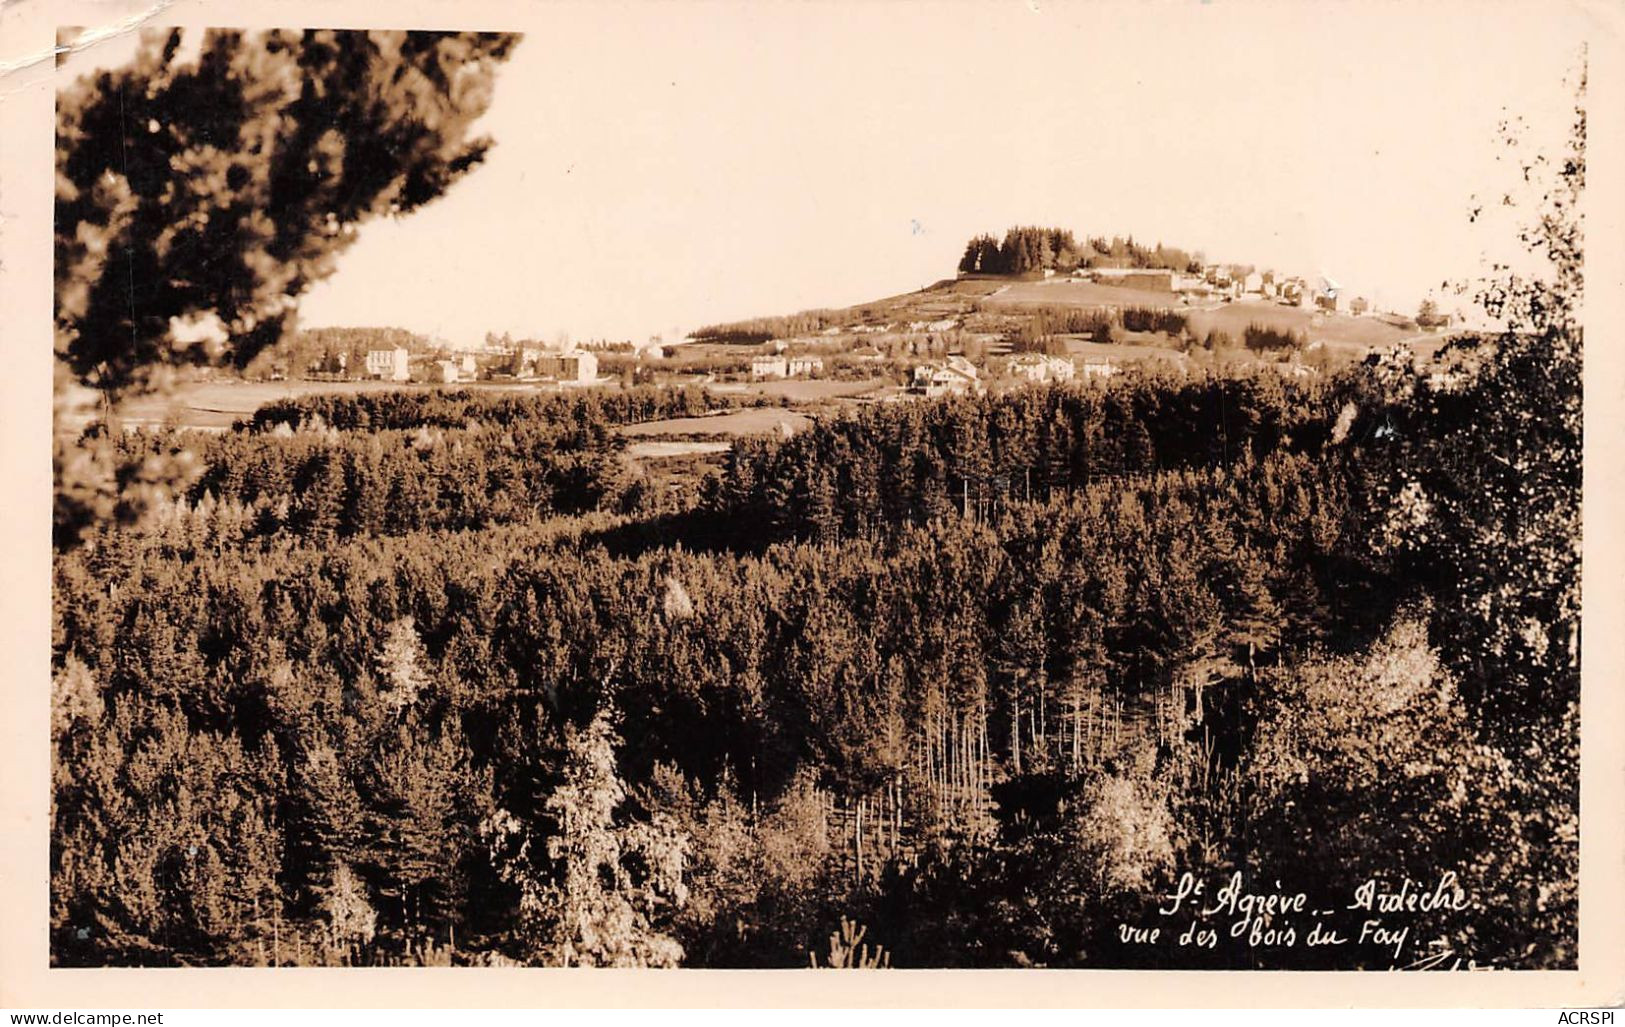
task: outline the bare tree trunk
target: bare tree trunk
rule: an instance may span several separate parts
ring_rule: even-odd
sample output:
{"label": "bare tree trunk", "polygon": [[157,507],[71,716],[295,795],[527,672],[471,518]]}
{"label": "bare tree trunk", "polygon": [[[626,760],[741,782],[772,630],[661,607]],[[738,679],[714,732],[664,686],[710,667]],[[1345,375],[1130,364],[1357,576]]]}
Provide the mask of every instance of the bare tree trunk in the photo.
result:
{"label": "bare tree trunk", "polygon": [[939,818],[946,823],[948,815],[948,757],[946,712],[938,714],[937,732],[939,748],[938,775],[934,784],[939,810]]}
{"label": "bare tree trunk", "polygon": [[883,863],[885,858],[886,846],[887,804],[889,796],[889,789],[883,786],[876,795],[873,808],[870,812],[871,828],[875,858]]}
{"label": "bare tree trunk", "polygon": [[857,802],[855,811],[856,865],[856,876],[860,888],[864,878],[863,853],[863,819],[865,800],[860,797]]}
{"label": "bare tree trunk", "polygon": [[1081,704],[1081,696],[1075,694],[1073,698],[1073,708],[1071,740],[1071,758],[1070,763],[1072,775],[1076,776],[1079,770],[1080,752]]}
{"label": "bare tree trunk", "polygon": [[1021,754],[1020,706],[1019,693],[1012,697],[1011,746],[1013,772],[1016,776],[1020,776],[1022,772]]}
{"label": "bare tree trunk", "polygon": [[968,810],[974,801],[977,788],[977,769],[976,750],[979,735],[975,724],[968,713],[964,721],[963,738],[963,749],[965,764],[964,787]]}
{"label": "bare tree trunk", "polygon": [[920,730],[920,777],[927,786],[931,785],[931,739],[931,734],[922,724]]}
{"label": "bare tree trunk", "polygon": [[951,787],[952,807],[957,824],[963,799],[963,774],[964,770],[963,747],[963,732],[962,717],[956,713],[952,721],[951,746],[953,765],[953,771]]}
{"label": "bare tree trunk", "polygon": [[1037,742],[1041,751],[1047,751],[1047,691],[1042,680],[1040,680],[1038,714]]}
{"label": "bare tree trunk", "polygon": [[984,790],[990,786],[991,780],[991,749],[988,737],[988,716],[985,705],[981,711],[979,733],[981,741],[982,765],[982,786]]}
{"label": "bare tree trunk", "polygon": [[895,795],[893,833],[895,842],[900,846],[901,828],[903,813],[903,804],[905,800],[904,786],[901,778],[894,778],[893,786]]}
{"label": "bare tree trunk", "polygon": [[954,805],[956,818],[961,817],[974,770],[970,758],[971,726],[965,714],[955,714],[953,747],[955,764],[955,772],[953,786]]}
{"label": "bare tree trunk", "polygon": [[1087,733],[1086,746],[1091,767],[1097,762],[1097,734],[1097,710],[1100,697],[1097,691],[1092,691],[1089,695],[1089,711],[1086,725]]}
{"label": "bare tree trunk", "polygon": [[895,852],[896,842],[895,834],[891,831],[894,803],[893,781],[888,780],[881,792],[880,816],[877,823],[879,842],[878,853],[883,860],[889,858]]}

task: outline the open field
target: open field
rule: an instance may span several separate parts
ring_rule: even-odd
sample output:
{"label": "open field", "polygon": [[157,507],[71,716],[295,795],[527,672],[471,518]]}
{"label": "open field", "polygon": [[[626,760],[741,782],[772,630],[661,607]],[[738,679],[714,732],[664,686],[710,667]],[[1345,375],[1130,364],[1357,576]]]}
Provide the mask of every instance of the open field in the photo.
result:
{"label": "open field", "polygon": [[678,436],[736,436],[762,434],[781,430],[781,425],[793,432],[802,430],[811,424],[811,418],[804,414],[776,407],[763,407],[739,410],[707,416],[675,418],[627,425],[618,429],[621,434],[631,437],[656,438]]}
{"label": "open field", "polygon": [[731,448],[732,444],[728,442],[708,441],[668,441],[659,440],[632,443],[626,447],[626,454],[631,457],[641,459],[657,459],[698,454],[712,454],[725,452]]}
{"label": "open field", "polygon": [[1328,314],[1262,301],[1241,301],[1184,308],[1173,295],[1075,282],[1019,282],[985,299],[986,306],[1014,308],[1047,305],[1096,307],[1105,306],[1140,306],[1184,310],[1188,314],[1192,328],[1199,336],[1215,329],[1239,339],[1249,324],[1256,323],[1286,331],[1303,332],[1310,340],[1363,348],[1377,347],[1421,337],[1371,317],[1356,317],[1344,314]]}
{"label": "open field", "polygon": [[[131,400],[124,413],[125,424],[132,426],[157,426],[169,422],[183,428],[223,431],[267,403],[300,396],[430,389],[467,389],[525,393],[553,389],[554,385],[516,382],[465,382],[452,385],[357,381],[340,382],[299,380],[270,382],[227,380],[185,383],[168,395]],[[798,380],[720,384],[704,383],[706,387],[720,394],[782,398],[794,403],[816,403],[852,399],[892,383],[885,378],[860,381]],[[774,429],[781,420],[799,428],[807,419],[778,407],[707,418],[682,419],[707,423],[705,428],[653,429],[662,433],[690,434],[695,433],[751,434]],[[75,431],[83,425],[67,424],[61,427]],[[600,388],[617,389],[619,385],[607,382]]]}
{"label": "open field", "polygon": [[[1070,336],[1066,338],[1067,355],[1094,360],[1105,360],[1120,364],[1162,359],[1182,366],[1187,360],[1185,355],[1165,345],[1142,345],[1103,343]],[[1149,339],[1158,338],[1166,342],[1166,337],[1156,336],[1144,336]]]}
{"label": "open field", "polygon": [[456,386],[368,381],[329,382],[313,381],[248,382],[228,380],[185,383],[169,395],[132,400],[125,412],[125,423],[132,425],[159,425],[171,419],[183,428],[225,429],[267,403],[299,396],[338,393],[345,394],[422,389],[475,388],[525,392],[536,390],[536,385],[517,383],[461,383]]}
{"label": "open field", "polygon": [[983,302],[988,308],[1042,305],[1081,306],[1136,306],[1179,309],[1183,306],[1175,294],[1101,285],[1089,282],[1056,280],[1048,282],[1017,282],[994,294],[987,296]]}
{"label": "open field", "polygon": [[783,398],[795,403],[810,403],[857,396],[890,384],[890,380],[877,378],[859,381],[797,379],[741,383],[720,383],[707,386],[711,391],[720,395],[756,395]]}
{"label": "open field", "polygon": [[812,419],[807,415],[783,408],[768,407],[739,410],[705,416],[677,418],[627,425],[616,430],[630,440],[624,454],[635,460],[666,460],[679,457],[711,458],[732,448],[732,439],[741,436],[800,432],[811,425]]}
{"label": "open field", "polygon": [[1247,326],[1255,323],[1282,330],[1304,333],[1309,340],[1367,348],[1390,345],[1414,335],[1372,317],[1357,317],[1340,314],[1322,314],[1298,308],[1263,302],[1237,302],[1192,312],[1190,318],[1192,328],[1200,337],[1211,330],[1223,331],[1239,341]]}

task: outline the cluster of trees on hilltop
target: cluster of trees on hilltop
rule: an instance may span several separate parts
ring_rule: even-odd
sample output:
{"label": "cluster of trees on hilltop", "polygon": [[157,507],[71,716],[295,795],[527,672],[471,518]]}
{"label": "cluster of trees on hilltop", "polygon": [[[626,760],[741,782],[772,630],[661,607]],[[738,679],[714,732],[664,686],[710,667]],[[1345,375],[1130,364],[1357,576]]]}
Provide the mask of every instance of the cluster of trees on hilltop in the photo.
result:
{"label": "cluster of trees on hilltop", "polygon": [[1092,237],[1080,246],[1070,229],[1018,226],[1007,230],[1002,241],[989,234],[976,235],[968,243],[957,269],[962,273],[1020,274],[1050,269],[1066,272],[1081,267],[1164,268],[1182,272],[1200,270],[1200,255],[1158,244],[1150,248],[1135,242],[1132,237]]}
{"label": "cluster of trees on hilltop", "polygon": [[958,268],[962,273],[1005,274],[1019,274],[1050,268],[1067,268],[1079,266],[1081,252],[1070,230],[1018,225],[1007,230],[1002,242],[990,235],[979,235],[970,239]]}

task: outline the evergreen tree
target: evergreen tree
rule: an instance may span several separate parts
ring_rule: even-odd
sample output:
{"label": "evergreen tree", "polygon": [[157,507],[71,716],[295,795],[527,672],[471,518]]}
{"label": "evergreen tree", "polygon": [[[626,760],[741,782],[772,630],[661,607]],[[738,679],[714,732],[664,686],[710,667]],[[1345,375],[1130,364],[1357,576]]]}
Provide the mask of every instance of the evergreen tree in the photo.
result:
{"label": "evergreen tree", "polygon": [[499,850],[514,853],[502,862],[502,872],[521,887],[522,941],[528,957],[549,966],[675,967],[683,957],[682,946],[662,928],[688,897],[684,873],[689,842],[664,813],[645,821],[630,819],[624,809],[628,797],[615,763],[616,738],[608,711],[598,713],[584,730],[566,725],[563,779],[547,798],[542,810],[554,826],[545,841],[545,859],[533,850],[537,835],[505,810],[487,821],[487,833]]}

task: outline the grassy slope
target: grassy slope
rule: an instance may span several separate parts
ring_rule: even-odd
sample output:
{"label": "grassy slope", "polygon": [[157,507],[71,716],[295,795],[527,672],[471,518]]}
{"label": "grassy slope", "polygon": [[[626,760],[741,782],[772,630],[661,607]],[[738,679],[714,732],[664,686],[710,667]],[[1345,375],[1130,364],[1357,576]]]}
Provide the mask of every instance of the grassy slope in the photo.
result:
{"label": "grassy slope", "polygon": [[1210,330],[1223,331],[1238,339],[1250,322],[1284,330],[1304,333],[1310,341],[1321,341],[1342,348],[1362,350],[1419,338],[1418,333],[1409,332],[1369,317],[1321,313],[1264,301],[1243,301],[1186,308],[1171,294],[1062,280],[1044,282],[980,279],[963,281],[944,281],[920,292],[887,298],[864,306],[884,309],[893,320],[927,320],[963,312],[976,303],[989,312],[1016,315],[1043,306],[1116,307],[1136,306],[1182,310],[1189,315],[1193,329],[1200,335]]}
{"label": "grassy slope", "polygon": [[1012,284],[1005,290],[988,296],[984,303],[991,308],[1048,305],[1096,307],[1103,306],[1120,307],[1133,306],[1178,309],[1182,306],[1173,294],[1089,283],[1056,280],[1049,282],[1020,282]]}

